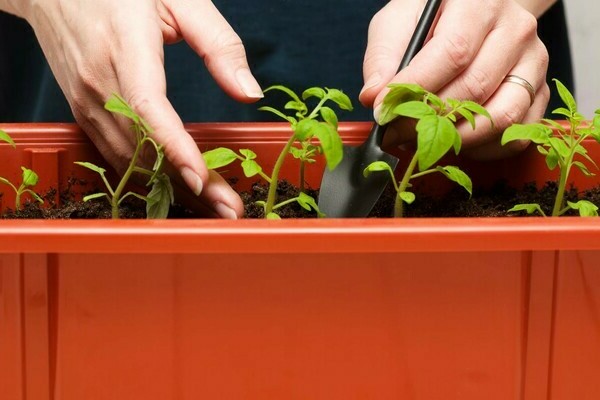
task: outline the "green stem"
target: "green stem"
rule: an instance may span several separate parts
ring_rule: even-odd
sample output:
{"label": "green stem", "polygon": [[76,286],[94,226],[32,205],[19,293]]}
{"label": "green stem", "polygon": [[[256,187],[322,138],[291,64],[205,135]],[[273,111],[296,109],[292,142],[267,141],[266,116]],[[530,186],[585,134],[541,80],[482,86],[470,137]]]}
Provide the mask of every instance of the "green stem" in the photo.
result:
{"label": "green stem", "polygon": [[120,181],[118,186],[115,190],[111,199],[112,219],[119,219],[119,202],[121,194],[125,188],[128,181],[136,167],[137,160],[142,146],[138,140],[138,144],[133,155],[130,163],[126,171]]}
{"label": "green stem", "polygon": [[394,212],[394,216],[398,218],[403,216],[403,201],[400,196],[401,193],[405,191],[409,183],[414,170],[417,164],[418,158],[418,153],[415,153],[410,163],[405,172],[401,182],[399,186],[395,202]]}
{"label": "green stem", "polygon": [[15,202],[16,208],[17,211],[21,210],[21,191],[17,190],[19,191],[16,191],[16,198]]}
{"label": "green stem", "polygon": [[306,119],[311,119],[316,117],[320,109],[328,99],[328,97],[326,94],[320,101],[317,105],[309,115]]}
{"label": "green stem", "polygon": [[436,169],[430,169],[428,170],[414,174],[410,177],[411,180],[417,178],[430,174],[437,172],[440,172]]}
{"label": "green stem", "polygon": [[273,206],[273,210],[279,209],[280,208],[284,206],[298,201],[298,197],[294,197],[294,198],[289,199],[277,204]]}
{"label": "green stem", "polygon": [[554,208],[553,206],[552,216],[559,216],[560,212],[563,207],[564,193],[567,181],[569,174],[572,161],[572,154],[564,165],[561,165],[561,170],[560,177],[557,194],[555,199]]}
{"label": "green stem", "polygon": [[276,162],[272,172],[265,209],[265,216],[272,213],[276,198],[276,194],[278,183],[278,176],[282,166],[292,146],[296,139],[295,133],[293,134],[288,141],[279,156]]}

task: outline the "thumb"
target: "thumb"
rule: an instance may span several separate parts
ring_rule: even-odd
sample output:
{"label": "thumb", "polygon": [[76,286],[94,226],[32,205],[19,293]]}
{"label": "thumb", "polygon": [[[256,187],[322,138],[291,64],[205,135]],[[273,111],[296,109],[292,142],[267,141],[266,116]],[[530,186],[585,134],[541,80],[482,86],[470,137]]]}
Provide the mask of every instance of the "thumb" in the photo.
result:
{"label": "thumb", "polygon": [[210,0],[183,1],[175,0],[169,7],[183,38],[204,61],[208,70],[220,87],[231,97],[242,102],[253,102],[263,97],[262,90],[251,72],[247,61],[245,49],[240,38]]}

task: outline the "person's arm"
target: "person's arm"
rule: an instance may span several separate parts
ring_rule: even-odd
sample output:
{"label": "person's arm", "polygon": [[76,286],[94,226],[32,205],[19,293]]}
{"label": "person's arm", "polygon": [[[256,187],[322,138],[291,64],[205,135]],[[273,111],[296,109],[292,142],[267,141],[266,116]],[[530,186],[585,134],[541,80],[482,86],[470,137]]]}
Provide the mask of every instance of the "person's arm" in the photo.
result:
{"label": "person's arm", "polygon": [[517,0],[518,3],[531,13],[538,18],[542,15],[553,5],[558,1],[556,0]]}
{"label": "person's arm", "polygon": [[[210,215],[233,218],[243,215],[243,206],[240,198],[218,174],[208,171],[196,145],[185,129],[181,120],[166,97],[166,80],[163,62],[163,45],[183,39],[204,59],[208,70],[223,90],[236,100],[243,102],[253,102],[262,97],[262,91],[249,69],[241,40],[210,0],[141,0],[133,1],[111,0],[0,0],[0,9],[26,19],[33,28],[51,68],[72,109],[75,119],[86,132],[104,157],[119,172],[123,172],[133,152],[134,139],[127,120],[109,114],[102,106],[113,92],[122,95],[153,129],[153,138],[163,146],[168,160],[167,169],[180,196],[178,201],[187,198]],[[185,190],[186,185],[199,198],[200,202]],[[145,160],[150,166],[154,160]]]}
{"label": "person's arm", "polygon": [[[546,80],[548,64],[548,52],[537,35],[537,20],[531,13],[513,0],[445,0],[442,4],[430,38],[408,67],[396,74],[396,70],[411,36],[425,1],[405,0],[391,0],[371,21],[367,48],[363,68],[365,83],[359,99],[366,106],[373,106],[376,114],[390,82],[416,83],[444,98],[470,99],[484,105],[490,113],[494,122],[493,126],[484,118],[479,117],[476,130],[472,130],[467,121],[461,121],[458,126],[463,142],[465,153],[477,158],[498,158],[522,149],[527,144],[518,142],[502,147],[499,139],[502,132],[513,123],[538,121],[543,116],[548,103],[550,93]],[[386,134],[386,144],[400,144],[414,141],[414,129],[407,129],[405,121],[391,122]],[[517,84],[504,82],[508,75],[515,75],[528,81],[536,91],[533,103],[527,89]],[[535,3],[541,7],[542,0]]]}

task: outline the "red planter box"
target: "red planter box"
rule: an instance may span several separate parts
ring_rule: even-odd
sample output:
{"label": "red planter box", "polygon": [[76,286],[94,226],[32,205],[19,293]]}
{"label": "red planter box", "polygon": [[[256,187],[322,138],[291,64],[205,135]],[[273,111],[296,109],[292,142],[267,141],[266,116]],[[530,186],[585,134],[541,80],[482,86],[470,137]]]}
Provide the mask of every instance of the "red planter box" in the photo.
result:
{"label": "red planter box", "polygon": [[[172,398],[233,399],[519,399],[599,399],[600,333],[600,219],[487,218],[469,219],[223,221],[219,220],[117,221],[0,221],[0,390],[3,399],[168,399]],[[4,125],[17,142],[17,151],[0,145],[0,175],[18,180],[21,164],[39,172],[41,188],[63,188],[71,175],[96,178],[72,161],[99,161],[98,155],[82,133],[70,125]],[[188,127],[202,150],[222,145],[254,148],[263,166],[272,163],[288,132],[284,124],[209,124]],[[461,163],[479,186],[505,176],[514,184],[551,179],[542,158],[532,149],[514,158],[491,163]],[[363,142],[369,124],[342,124],[342,133],[347,143]],[[597,184],[598,180],[583,179],[573,174],[579,186]],[[318,168],[311,168],[313,185],[319,183]],[[600,160],[600,146],[592,146],[591,155]],[[231,174],[242,176],[241,171],[231,167]],[[13,201],[5,194],[4,207]]]}

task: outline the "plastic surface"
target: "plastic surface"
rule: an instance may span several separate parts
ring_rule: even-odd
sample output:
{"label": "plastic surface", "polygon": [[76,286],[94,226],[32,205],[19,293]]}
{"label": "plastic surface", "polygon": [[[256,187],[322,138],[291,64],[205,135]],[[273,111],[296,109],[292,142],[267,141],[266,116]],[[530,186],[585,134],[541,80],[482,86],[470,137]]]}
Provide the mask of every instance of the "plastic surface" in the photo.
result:
{"label": "plastic surface", "polygon": [[[2,400],[157,399],[468,399],[600,399],[597,376],[600,369],[600,273],[600,224],[597,219],[490,218],[486,219],[217,221],[213,220],[158,221],[0,221],[0,391]],[[99,161],[96,151],[74,126],[22,125],[3,127],[17,139],[18,151],[0,145],[1,175],[18,179],[21,165],[36,167],[44,186],[65,188],[69,176],[84,170],[71,164],[75,160]],[[201,149],[222,145],[254,148],[265,167],[272,164],[288,130],[281,124],[208,125],[189,126]],[[511,159],[490,163],[461,163],[477,186],[504,176],[514,184],[552,178],[534,150]],[[341,127],[346,143],[362,143],[371,124],[346,124]],[[430,180],[426,185],[442,192],[448,185],[442,180]],[[580,187],[598,182],[572,175]],[[309,169],[309,180],[319,182],[317,168]],[[600,148],[591,145],[591,157],[600,157]],[[293,166],[284,173],[292,180],[297,172]],[[237,166],[229,173],[242,176]]]}

